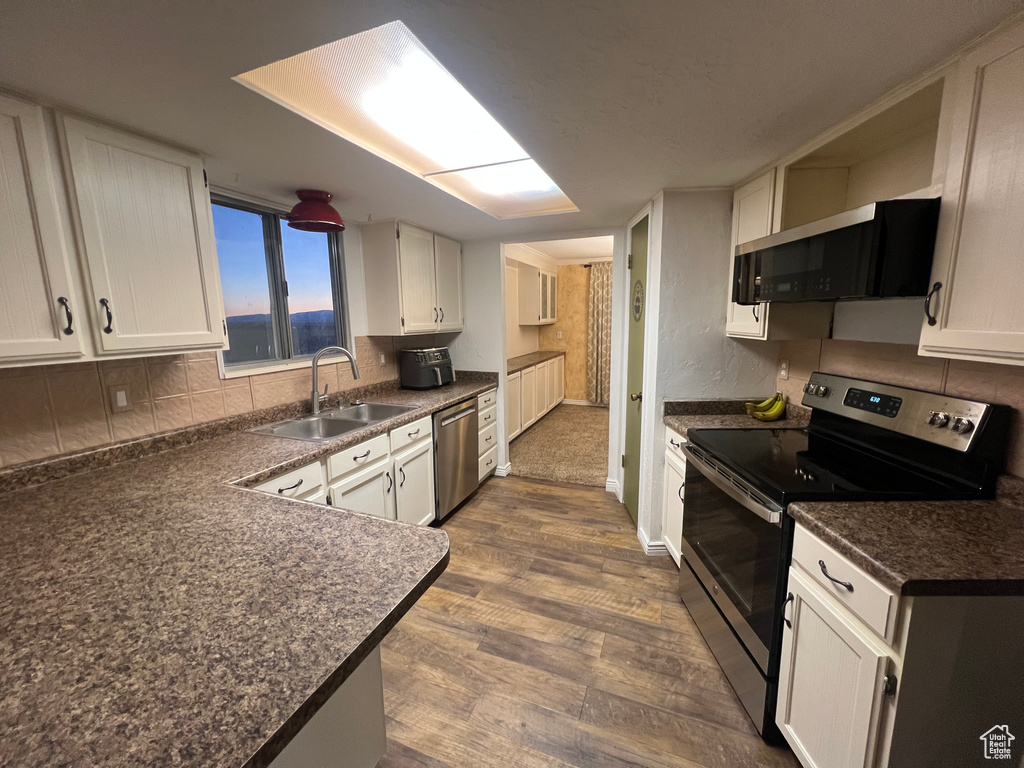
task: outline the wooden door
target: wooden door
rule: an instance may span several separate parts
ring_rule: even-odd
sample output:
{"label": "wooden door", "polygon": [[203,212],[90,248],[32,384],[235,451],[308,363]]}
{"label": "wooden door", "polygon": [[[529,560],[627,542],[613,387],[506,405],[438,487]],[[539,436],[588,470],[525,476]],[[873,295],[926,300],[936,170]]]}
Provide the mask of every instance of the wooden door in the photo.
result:
{"label": "wooden door", "polygon": [[434,235],[434,250],[437,300],[439,316],[437,330],[441,332],[462,331],[464,322],[461,245],[457,242],[438,235]]}
{"label": "wooden door", "polygon": [[955,94],[950,146],[933,270],[933,294],[929,303],[933,322],[923,317],[920,354],[1024,365],[1024,151],[1024,27],[1018,26],[990,40],[962,59]]}
{"label": "wooden door", "polygon": [[104,352],[223,347],[226,342],[223,307],[210,208],[201,160],[197,156],[110,128],[64,116],[63,125],[70,166],[70,181],[77,210],[86,275],[92,294],[89,308],[98,348]]}
{"label": "wooden door", "polygon": [[729,256],[729,290],[727,308],[726,332],[728,336],[762,339],[767,338],[767,325],[768,305],[744,306],[732,302],[735,246],[771,234],[776,171],[772,170],[735,190],[734,195],[731,245]]}
{"label": "wooden door", "polygon": [[663,540],[668,551],[676,565],[680,566],[680,557],[683,516],[685,473],[685,464],[673,454],[667,452],[666,455],[663,490]]}
{"label": "wooden door", "polygon": [[47,147],[41,107],[0,95],[0,362],[34,359],[73,358],[83,354],[82,337],[88,322],[83,306],[71,289],[68,254],[58,214],[52,163]]}
{"label": "wooden door", "polygon": [[394,478],[392,474],[390,461],[383,461],[377,465],[350,476],[346,479],[331,486],[330,491],[331,506],[343,509],[361,512],[389,519],[395,519],[394,496]]}
{"label": "wooden door", "polygon": [[437,303],[434,246],[434,236],[426,230],[401,222],[398,226],[399,254],[399,278],[401,290],[402,326],[404,334],[431,332],[437,331],[439,316]]}
{"label": "wooden door", "polygon": [[640,454],[646,309],[646,287],[649,217],[645,217],[630,229],[630,295],[628,307],[629,317],[627,328],[627,386],[624,405],[625,421],[625,451],[622,462],[623,470],[623,502],[635,524],[638,518]]}
{"label": "wooden door", "polygon": [[396,456],[394,460],[395,500],[396,518],[400,521],[418,525],[426,525],[436,518],[436,508],[434,486],[433,445],[432,440],[425,440],[415,447]]}
{"label": "wooden door", "polygon": [[521,371],[522,430],[524,430],[533,424],[538,419],[537,396],[537,370],[535,366]]}
{"label": "wooden door", "polygon": [[855,620],[823,593],[795,566],[790,568],[788,590],[793,599],[784,609],[791,626],[784,628],[776,722],[804,766],[808,768],[864,768],[872,765],[882,696],[883,677],[888,658],[886,648]]}
{"label": "wooden door", "polygon": [[506,399],[506,427],[509,441],[514,438],[522,431],[522,405],[521,382],[521,372],[507,375],[505,395]]}

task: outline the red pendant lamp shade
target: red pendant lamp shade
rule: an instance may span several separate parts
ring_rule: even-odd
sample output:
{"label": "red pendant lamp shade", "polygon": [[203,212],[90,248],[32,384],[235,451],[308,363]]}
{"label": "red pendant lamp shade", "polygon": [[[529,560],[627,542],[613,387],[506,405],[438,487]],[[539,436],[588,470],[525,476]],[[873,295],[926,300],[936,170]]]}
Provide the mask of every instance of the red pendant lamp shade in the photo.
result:
{"label": "red pendant lamp shade", "polygon": [[302,189],[295,192],[301,201],[296,204],[287,216],[289,226],[298,230],[327,233],[335,233],[344,231],[345,226],[339,214],[330,204],[332,194],[324,191],[316,190]]}

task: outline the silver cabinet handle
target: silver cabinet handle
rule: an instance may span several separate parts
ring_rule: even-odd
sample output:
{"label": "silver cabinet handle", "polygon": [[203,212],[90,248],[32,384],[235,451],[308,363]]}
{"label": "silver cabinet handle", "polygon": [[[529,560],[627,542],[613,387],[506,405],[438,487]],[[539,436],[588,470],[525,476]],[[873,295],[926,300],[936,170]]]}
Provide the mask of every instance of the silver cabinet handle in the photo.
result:
{"label": "silver cabinet handle", "polygon": [[421,429],[417,429],[415,430],[407,433],[408,437],[412,438],[416,436],[420,433]]}
{"label": "silver cabinet handle", "polygon": [[680,500],[680,501],[684,501],[683,491],[684,489],[684,485],[680,485],[678,490],[678,494],[677,494]]}
{"label": "silver cabinet handle", "polygon": [[444,315],[443,308],[440,308],[440,322],[443,322],[444,320]]}
{"label": "silver cabinet handle", "polygon": [[493,438],[493,436],[489,436],[485,438],[485,442],[490,442]]}
{"label": "silver cabinet handle", "polygon": [[295,489],[302,485],[304,479],[300,479],[292,485],[279,488],[278,493],[282,493],[286,491]]}
{"label": "silver cabinet handle", "polygon": [[674,439],[670,438],[670,445],[675,448],[677,448],[677,449],[681,447],[681,443],[677,441]]}
{"label": "silver cabinet handle", "polygon": [[492,415],[489,415],[484,418],[484,421],[489,421],[492,417]]}
{"label": "silver cabinet handle", "polygon": [[818,563],[822,573],[829,580],[838,585],[843,587],[852,593],[854,590],[852,583],[840,580],[830,575],[823,560],[819,560]]}
{"label": "silver cabinet handle", "polygon": [[485,466],[490,466],[493,464],[493,460],[488,460],[488,461]]}
{"label": "silver cabinet handle", "polygon": [[358,461],[367,457],[371,454],[371,449],[367,449],[363,454],[357,455],[353,457],[353,461]]}

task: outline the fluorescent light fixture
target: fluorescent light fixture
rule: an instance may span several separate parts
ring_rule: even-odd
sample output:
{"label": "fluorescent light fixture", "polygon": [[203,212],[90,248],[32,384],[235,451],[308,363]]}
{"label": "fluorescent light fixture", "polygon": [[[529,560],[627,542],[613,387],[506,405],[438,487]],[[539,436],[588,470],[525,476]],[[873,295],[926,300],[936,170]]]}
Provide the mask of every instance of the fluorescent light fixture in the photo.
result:
{"label": "fluorescent light fixture", "polygon": [[234,80],[499,219],[578,211],[575,205],[505,130],[430,53],[401,21],[395,21],[236,76]]}

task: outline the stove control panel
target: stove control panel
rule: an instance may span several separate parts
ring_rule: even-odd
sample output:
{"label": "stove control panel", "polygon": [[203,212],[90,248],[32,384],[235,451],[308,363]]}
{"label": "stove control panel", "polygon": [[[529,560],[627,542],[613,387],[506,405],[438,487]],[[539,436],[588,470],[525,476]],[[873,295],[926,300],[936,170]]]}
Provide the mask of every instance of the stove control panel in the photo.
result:
{"label": "stove control panel", "polygon": [[968,451],[993,408],[990,404],[953,397],[941,394],[814,372],[804,388],[803,405],[818,410],[824,410],[960,451]]}

